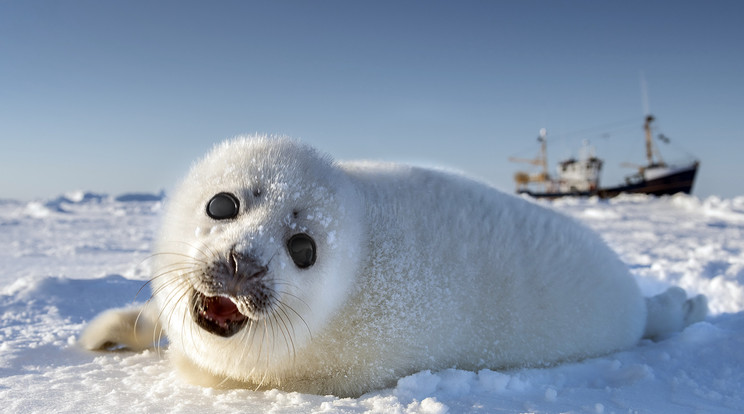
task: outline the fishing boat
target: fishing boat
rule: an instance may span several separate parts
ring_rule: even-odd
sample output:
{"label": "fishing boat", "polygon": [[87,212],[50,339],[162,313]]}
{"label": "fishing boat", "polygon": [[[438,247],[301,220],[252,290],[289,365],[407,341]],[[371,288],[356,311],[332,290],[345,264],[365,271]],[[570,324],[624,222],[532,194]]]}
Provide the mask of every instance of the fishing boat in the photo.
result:
{"label": "fishing boat", "polygon": [[[542,128],[538,140],[541,144],[538,156],[532,159],[509,158],[514,162],[525,162],[540,167],[540,172],[533,174],[518,171],[514,176],[517,187],[517,193],[539,198],[556,198],[568,196],[598,196],[604,198],[614,197],[623,193],[636,193],[651,194],[656,196],[683,193],[689,194],[692,190],[699,165],[698,160],[678,165],[666,164],[652,139],[652,124],[655,119],[652,115],[647,115],[644,124],[646,153],[647,162],[643,165],[624,164],[635,167],[636,172],[626,177],[624,183],[611,187],[601,187],[599,182],[603,161],[596,156],[592,147],[585,142],[578,158],[569,158],[558,163],[556,175],[552,176],[548,171],[547,154],[547,132]],[[668,142],[668,138],[660,135],[662,141]]]}

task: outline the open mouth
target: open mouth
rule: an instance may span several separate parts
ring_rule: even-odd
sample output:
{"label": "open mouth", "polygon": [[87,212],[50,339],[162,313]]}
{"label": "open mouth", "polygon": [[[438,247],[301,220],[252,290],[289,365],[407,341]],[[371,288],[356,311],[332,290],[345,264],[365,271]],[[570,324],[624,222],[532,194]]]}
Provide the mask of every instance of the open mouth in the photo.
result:
{"label": "open mouth", "polygon": [[194,321],[203,329],[210,333],[224,337],[229,337],[235,334],[242,329],[249,319],[248,317],[240,313],[235,303],[230,298],[219,296],[207,296],[195,291],[191,299],[191,311]]}

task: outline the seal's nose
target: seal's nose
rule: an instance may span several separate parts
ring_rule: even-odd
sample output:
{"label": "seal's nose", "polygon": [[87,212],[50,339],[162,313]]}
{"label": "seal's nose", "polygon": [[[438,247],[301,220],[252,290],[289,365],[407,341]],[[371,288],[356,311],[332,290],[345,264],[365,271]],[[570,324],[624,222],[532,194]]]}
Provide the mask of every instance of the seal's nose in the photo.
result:
{"label": "seal's nose", "polygon": [[228,254],[228,260],[229,266],[234,276],[244,280],[251,280],[260,278],[265,275],[268,270],[267,266],[260,265],[256,259],[248,255],[238,252],[233,247]]}

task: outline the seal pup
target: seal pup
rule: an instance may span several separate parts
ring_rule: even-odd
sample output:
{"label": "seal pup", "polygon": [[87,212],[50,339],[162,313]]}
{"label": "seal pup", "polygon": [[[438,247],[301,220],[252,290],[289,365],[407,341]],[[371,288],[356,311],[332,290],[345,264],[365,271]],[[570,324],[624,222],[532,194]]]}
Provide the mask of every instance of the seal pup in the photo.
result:
{"label": "seal pup", "polygon": [[153,255],[152,300],[141,309],[111,310],[89,324],[79,342],[90,350],[120,345],[137,350],[152,345],[154,332],[165,329],[172,359],[190,382],[213,386],[245,386],[351,397],[396,384],[396,379],[423,370],[540,367],[609,353],[635,345],[642,337],[659,338],[704,318],[708,309],[703,296],[688,299],[679,287],[645,300],[626,266],[599,236],[566,216],[456,174],[396,164],[336,161],[308,146],[286,138],[246,137],[223,142],[196,164],[169,200]]}

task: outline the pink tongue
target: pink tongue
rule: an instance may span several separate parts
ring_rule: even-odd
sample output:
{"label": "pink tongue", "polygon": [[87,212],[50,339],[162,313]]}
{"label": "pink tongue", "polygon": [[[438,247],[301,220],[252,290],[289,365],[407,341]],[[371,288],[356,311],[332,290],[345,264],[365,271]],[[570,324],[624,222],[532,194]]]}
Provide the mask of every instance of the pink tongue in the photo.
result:
{"label": "pink tongue", "polygon": [[207,316],[214,321],[223,324],[229,321],[238,321],[245,318],[239,311],[236,305],[229,298],[219,297],[215,297],[207,298],[205,309]]}

